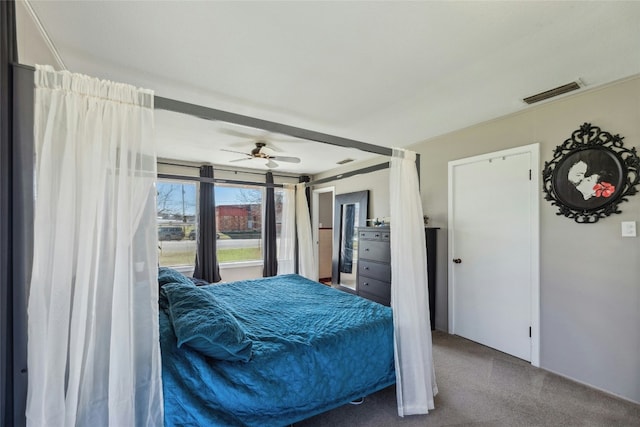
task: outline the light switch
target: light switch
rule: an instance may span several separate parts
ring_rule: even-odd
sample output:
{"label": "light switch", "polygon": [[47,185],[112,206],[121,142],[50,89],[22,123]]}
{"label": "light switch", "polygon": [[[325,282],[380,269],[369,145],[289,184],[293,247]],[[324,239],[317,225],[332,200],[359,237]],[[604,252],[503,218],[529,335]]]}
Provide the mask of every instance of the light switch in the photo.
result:
{"label": "light switch", "polygon": [[621,233],[622,237],[636,237],[636,222],[634,221],[624,221],[622,222],[621,223]]}

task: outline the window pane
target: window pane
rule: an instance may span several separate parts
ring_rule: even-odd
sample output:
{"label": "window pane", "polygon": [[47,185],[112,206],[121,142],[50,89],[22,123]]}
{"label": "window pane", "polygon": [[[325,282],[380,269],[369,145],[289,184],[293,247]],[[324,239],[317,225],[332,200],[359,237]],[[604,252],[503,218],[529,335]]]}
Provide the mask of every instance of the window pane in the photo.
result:
{"label": "window pane", "polygon": [[159,266],[176,267],[193,267],[195,263],[196,243],[197,185],[193,183],[174,181],[159,181],[157,185],[157,208],[158,230]]}
{"label": "window pane", "polygon": [[260,187],[217,184],[215,188],[217,229],[218,234],[217,247],[218,263],[227,263],[258,260],[262,260],[261,248],[262,244],[262,192]]}

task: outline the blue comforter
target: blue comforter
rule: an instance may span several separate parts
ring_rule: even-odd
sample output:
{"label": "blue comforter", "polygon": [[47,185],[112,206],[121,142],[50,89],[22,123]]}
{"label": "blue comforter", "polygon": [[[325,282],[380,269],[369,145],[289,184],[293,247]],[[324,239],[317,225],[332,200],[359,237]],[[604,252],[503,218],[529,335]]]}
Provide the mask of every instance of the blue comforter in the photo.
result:
{"label": "blue comforter", "polygon": [[294,274],[268,278],[205,286],[200,288],[212,293],[238,320],[253,343],[251,359],[247,362],[212,360],[185,346],[178,348],[171,322],[164,310],[160,310],[160,325],[165,411],[165,426],[284,426],[342,405],[395,383],[392,314],[390,308],[328,287]]}

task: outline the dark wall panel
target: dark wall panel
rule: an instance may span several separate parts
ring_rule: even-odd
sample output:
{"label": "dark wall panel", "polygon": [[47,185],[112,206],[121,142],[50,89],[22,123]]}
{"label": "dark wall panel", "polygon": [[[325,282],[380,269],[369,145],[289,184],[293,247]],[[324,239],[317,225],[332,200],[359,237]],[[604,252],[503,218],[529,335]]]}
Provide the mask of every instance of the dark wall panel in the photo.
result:
{"label": "dark wall panel", "polygon": [[13,200],[12,204],[13,254],[13,381],[14,409],[14,426],[22,426],[26,424],[25,415],[27,388],[27,299],[33,255],[33,221],[34,195],[33,191],[34,145],[33,127],[34,123],[34,71],[20,66],[14,66],[14,99],[13,103],[14,117],[13,152]]}

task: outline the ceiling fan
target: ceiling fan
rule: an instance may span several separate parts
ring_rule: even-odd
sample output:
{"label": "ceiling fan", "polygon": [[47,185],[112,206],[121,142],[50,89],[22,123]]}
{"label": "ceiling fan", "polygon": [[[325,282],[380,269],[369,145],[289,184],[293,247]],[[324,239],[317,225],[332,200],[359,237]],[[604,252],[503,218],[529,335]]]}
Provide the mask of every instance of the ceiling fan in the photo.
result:
{"label": "ceiling fan", "polygon": [[266,142],[262,141],[257,141],[254,148],[248,153],[225,149],[220,149],[223,151],[235,153],[244,155],[245,157],[239,159],[231,160],[231,162],[235,162],[256,159],[263,159],[267,160],[266,165],[269,168],[275,168],[280,165],[273,160],[277,160],[283,162],[296,163],[300,163],[300,159],[301,158],[275,155],[271,154],[275,151],[269,148],[268,149]]}

